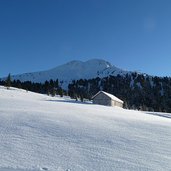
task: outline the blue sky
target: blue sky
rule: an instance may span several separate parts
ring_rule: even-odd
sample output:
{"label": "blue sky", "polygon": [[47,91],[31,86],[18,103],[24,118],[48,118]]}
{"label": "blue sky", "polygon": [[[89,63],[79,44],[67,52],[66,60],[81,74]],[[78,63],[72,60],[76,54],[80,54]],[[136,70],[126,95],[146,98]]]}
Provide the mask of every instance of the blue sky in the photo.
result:
{"label": "blue sky", "polygon": [[80,60],[85,61],[94,58],[104,59],[110,62],[114,65],[123,69],[134,71],[135,70],[158,76],[171,76],[171,0],[0,0],[0,76],[6,76],[8,73],[15,74],[27,72],[44,70],[49,69],[72,60]]}

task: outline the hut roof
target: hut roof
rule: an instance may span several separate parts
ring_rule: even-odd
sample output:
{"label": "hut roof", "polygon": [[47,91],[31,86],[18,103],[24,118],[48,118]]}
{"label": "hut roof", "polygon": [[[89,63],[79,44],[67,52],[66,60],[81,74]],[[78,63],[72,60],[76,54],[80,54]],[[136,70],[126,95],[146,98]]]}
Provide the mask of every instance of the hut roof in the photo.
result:
{"label": "hut roof", "polygon": [[113,100],[118,102],[123,103],[123,101],[118,98],[117,97],[113,95],[103,91],[100,91],[91,98],[93,99],[98,95],[101,93],[105,94],[107,96]]}

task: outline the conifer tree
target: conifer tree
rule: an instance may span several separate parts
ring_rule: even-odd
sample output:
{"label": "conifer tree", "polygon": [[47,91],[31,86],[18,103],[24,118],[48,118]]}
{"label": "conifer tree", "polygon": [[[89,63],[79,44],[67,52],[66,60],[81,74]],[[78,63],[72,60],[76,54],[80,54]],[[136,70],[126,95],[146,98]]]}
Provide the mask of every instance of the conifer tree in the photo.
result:
{"label": "conifer tree", "polygon": [[63,89],[60,87],[58,91],[58,92],[61,98],[62,96],[63,98]]}
{"label": "conifer tree", "polygon": [[7,76],[5,87],[6,86],[8,90],[11,86],[11,76],[9,72],[8,78]]}
{"label": "conifer tree", "polygon": [[53,88],[51,92],[52,97],[54,97],[56,94],[56,90]]}

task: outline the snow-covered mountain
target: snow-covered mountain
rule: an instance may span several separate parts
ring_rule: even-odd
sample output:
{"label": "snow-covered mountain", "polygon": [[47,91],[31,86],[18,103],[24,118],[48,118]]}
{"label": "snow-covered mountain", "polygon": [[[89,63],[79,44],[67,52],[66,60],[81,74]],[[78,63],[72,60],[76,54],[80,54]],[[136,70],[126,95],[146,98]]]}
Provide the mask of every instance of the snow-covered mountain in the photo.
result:
{"label": "snow-covered mountain", "polygon": [[170,171],[171,165],[171,114],[163,113],[153,113],[128,110],[116,107],[109,107],[91,104],[78,103],[68,98],[52,97],[27,91],[21,89],[11,88],[8,90],[0,85],[0,171],[89,171]]}
{"label": "snow-covered mountain", "polygon": [[16,75],[12,76],[12,79],[23,81],[41,82],[41,83],[51,79],[55,80],[58,79],[59,81],[63,81],[63,84],[67,84],[71,81],[74,80],[83,79],[87,79],[99,77],[102,78],[110,75],[114,75],[115,76],[119,74],[121,75],[125,75],[128,72],[118,68],[112,65],[108,62],[104,60],[98,59],[92,59],[94,60],[89,60],[85,62],[79,61],[72,61],[65,64],[46,71],[37,72],[29,73],[25,73],[20,75]]}

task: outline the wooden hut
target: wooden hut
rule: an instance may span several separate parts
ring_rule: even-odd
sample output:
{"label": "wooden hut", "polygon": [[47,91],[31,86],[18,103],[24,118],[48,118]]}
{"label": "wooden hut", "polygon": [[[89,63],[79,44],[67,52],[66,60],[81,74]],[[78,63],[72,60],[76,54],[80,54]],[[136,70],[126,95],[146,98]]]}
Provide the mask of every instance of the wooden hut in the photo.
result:
{"label": "wooden hut", "polygon": [[114,106],[123,107],[123,101],[118,98],[117,97],[113,95],[103,91],[99,91],[97,94],[92,97],[93,102],[94,104],[98,104],[108,106]]}

